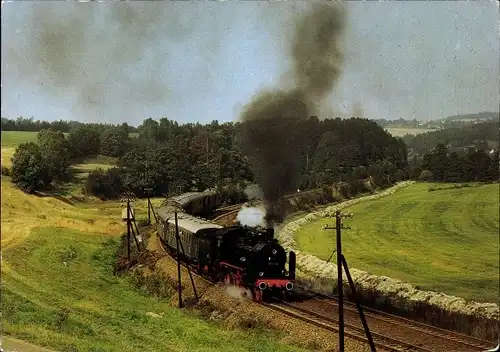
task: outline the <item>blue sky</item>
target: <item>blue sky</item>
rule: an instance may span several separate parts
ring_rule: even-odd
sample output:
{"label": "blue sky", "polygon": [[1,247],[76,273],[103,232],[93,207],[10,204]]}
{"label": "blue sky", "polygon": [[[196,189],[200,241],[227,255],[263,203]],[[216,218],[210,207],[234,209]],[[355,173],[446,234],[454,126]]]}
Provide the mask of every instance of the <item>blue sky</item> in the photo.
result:
{"label": "blue sky", "polygon": [[[290,62],[288,51],[295,18],[311,4],[304,2],[232,2],[161,2],[105,3],[50,2],[33,2],[4,3],[2,7],[2,116],[10,117],[23,116],[46,120],[69,119],[139,125],[145,117],[165,117],[182,122],[236,121],[244,105],[260,90],[284,87],[289,77]],[[429,120],[462,113],[498,110],[499,80],[498,4],[492,1],[460,2],[400,2],[347,2],[347,27],[343,39],[345,59],[342,74],[324,103],[320,117],[359,115],[368,118],[397,118]]]}

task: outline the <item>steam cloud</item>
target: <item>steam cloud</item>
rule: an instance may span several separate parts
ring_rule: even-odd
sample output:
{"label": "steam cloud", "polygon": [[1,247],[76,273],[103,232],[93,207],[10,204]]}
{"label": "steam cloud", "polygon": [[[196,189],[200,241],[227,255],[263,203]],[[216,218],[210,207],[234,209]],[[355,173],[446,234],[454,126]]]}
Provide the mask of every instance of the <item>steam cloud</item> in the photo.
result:
{"label": "steam cloud", "polygon": [[252,298],[252,292],[248,289],[243,288],[243,287],[232,285],[228,285],[224,288],[226,288],[226,292],[231,296],[238,299],[248,299]]}
{"label": "steam cloud", "polygon": [[344,58],[341,40],[344,31],[345,19],[345,8],[338,4],[319,3],[315,5],[312,10],[297,20],[291,46],[290,55],[293,65],[294,89],[259,92],[250,104],[244,107],[241,117],[245,124],[243,132],[243,147],[245,154],[249,157],[262,189],[266,206],[265,224],[271,227],[276,223],[282,222],[284,218],[283,197],[286,192],[295,188],[297,172],[296,159],[301,143],[300,131],[293,130],[301,120],[306,120],[315,110],[320,102],[332,90],[340,75]]}
{"label": "steam cloud", "polygon": [[265,215],[262,209],[254,207],[249,207],[251,208],[243,207],[239,212],[236,219],[238,221],[243,225],[254,227],[260,226],[264,226],[264,217]]}

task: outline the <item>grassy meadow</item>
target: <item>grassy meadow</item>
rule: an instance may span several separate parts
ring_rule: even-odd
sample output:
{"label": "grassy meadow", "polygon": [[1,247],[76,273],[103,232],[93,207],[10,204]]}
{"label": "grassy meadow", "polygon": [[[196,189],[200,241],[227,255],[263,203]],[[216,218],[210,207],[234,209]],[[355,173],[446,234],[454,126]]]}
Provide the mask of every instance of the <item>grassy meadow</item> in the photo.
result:
{"label": "grassy meadow", "polygon": [[[1,165],[11,168],[11,159],[14,154],[16,147],[20,144],[28,142],[35,142],[38,132],[24,131],[1,131]],[[106,158],[100,157],[82,161],[80,164],[74,166],[78,169],[86,170],[93,169],[98,167],[105,168],[112,166],[116,161],[111,158]],[[131,133],[128,135],[132,138],[136,138],[139,133]]]}
{"label": "grassy meadow", "polygon": [[5,147],[15,147],[22,143],[31,142],[35,142],[38,132],[26,131],[1,131],[1,144],[2,148]]}
{"label": "grassy meadow", "polygon": [[[344,220],[345,225],[352,228],[342,232],[343,250],[350,267],[408,282],[422,289],[438,291],[477,301],[497,302],[499,289],[498,277],[499,273],[499,184],[477,185],[461,188],[453,188],[454,184],[440,184],[418,183],[399,190],[392,195],[356,204],[343,210],[354,213],[354,218]],[[335,248],[335,231],[321,229],[326,224],[333,225],[336,220],[329,218],[307,224],[296,233],[295,238],[298,248],[326,260]],[[432,187],[437,190],[429,191]]]}
{"label": "grassy meadow", "polygon": [[[82,184],[90,171],[100,168],[105,170],[116,165],[118,159],[100,155],[97,156],[85,158],[81,160],[76,161],[76,163],[70,166],[70,171],[74,176],[73,181],[65,185],[60,191],[66,194],[78,194]],[[10,168],[12,164],[11,158],[13,157],[16,148],[19,144],[27,142],[36,142],[37,132],[13,131],[1,131],[1,165]]]}
{"label": "grassy meadow", "polygon": [[19,144],[28,142],[32,142],[36,141],[37,133],[39,132],[23,131],[1,131],[1,165],[11,168],[11,159],[14,154],[16,148]]}
{"label": "grassy meadow", "polygon": [[[121,210],[124,205],[118,202],[103,202],[96,200],[74,204],[50,197],[39,197],[26,195],[13,187],[7,177],[1,179],[2,233],[2,321],[4,334],[45,347],[61,351],[302,351],[296,348],[278,343],[279,336],[269,331],[253,330],[228,330],[216,324],[201,320],[187,312],[171,307],[168,302],[142,295],[129,282],[126,278],[113,276],[113,256],[125,227],[120,218]],[[137,201],[135,206],[139,218],[146,216],[146,201]],[[164,313],[162,318],[146,317],[145,312]]]}
{"label": "grassy meadow", "polygon": [[386,131],[395,137],[402,137],[407,134],[416,135],[429,132],[436,131],[435,129],[419,128],[399,128],[396,127],[392,128],[386,128]]}

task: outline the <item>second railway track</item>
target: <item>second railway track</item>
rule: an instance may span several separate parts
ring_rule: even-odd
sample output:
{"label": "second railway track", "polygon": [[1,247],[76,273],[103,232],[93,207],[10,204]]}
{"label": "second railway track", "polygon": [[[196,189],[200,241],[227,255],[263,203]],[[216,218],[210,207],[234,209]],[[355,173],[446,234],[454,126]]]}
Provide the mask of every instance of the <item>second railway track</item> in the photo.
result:
{"label": "second railway track", "polygon": [[[467,335],[444,329],[416,321],[363,306],[364,313],[370,325],[378,328],[382,325],[387,324],[386,327],[391,326],[397,326],[405,331],[412,331],[419,334],[419,339],[431,346],[436,346],[434,350],[444,350],[453,346],[453,351],[484,351],[492,346],[495,342],[486,341]],[[310,304],[316,305],[316,309],[326,311],[331,311],[333,315],[338,313],[338,303],[337,298],[327,295],[313,293],[305,296],[309,298]],[[353,315],[359,318],[355,304],[348,301],[344,301],[344,315]],[[440,344],[443,347],[439,349]]]}
{"label": "second railway track", "polygon": [[[443,352],[452,351],[460,352],[471,351],[484,351],[493,344],[473,337],[446,330],[379,311],[363,307],[364,313],[375,343],[380,340],[382,344],[399,348],[403,345],[404,350]],[[300,302],[281,303],[291,308],[331,322],[337,322],[338,310],[337,302],[333,297],[323,298],[309,297]],[[346,328],[364,332],[355,304],[349,302],[344,302],[344,319]]]}

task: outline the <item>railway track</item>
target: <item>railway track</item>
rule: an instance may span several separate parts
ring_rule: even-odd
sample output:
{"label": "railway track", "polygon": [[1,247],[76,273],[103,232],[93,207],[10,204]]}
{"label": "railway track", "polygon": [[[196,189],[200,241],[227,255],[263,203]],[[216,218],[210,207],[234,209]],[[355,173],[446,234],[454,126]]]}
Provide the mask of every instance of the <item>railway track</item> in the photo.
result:
{"label": "railway track", "polygon": [[[440,328],[434,326],[366,307],[362,307],[371,330],[377,331],[391,331],[396,325],[399,330],[398,334],[406,334],[409,336],[416,336],[416,341],[427,346],[432,346],[434,351],[483,351],[489,348],[495,344],[494,342],[482,340],[471,336]],[[300,305],[312,305],[316,311],[328,311],[334,315],[338,315],[338,298],[327,295],[314,293],[309,294],[303,294],[309,299]],[[361,324],[355,304],[348,301],[344,301],[344,316],[346,320],[351,319],[358,322],[360,327]]]}
{"label": "railway track", "polygon": [[217,209],[215,213],[208,219],[214,222],[218,222],[225,218],[233,215],[238,213],[243,205],[245,204],[243,203],[225,207]]}
{"label": "railway track", "polygon": [[[265,306],[269,308],[282,313],[293,318],[297,319],[318,327],[334,332],[339,332],[338,320],[313,311],[302,308],[290,303],[280,301],[276,303],[261,303]],[[372,336],[377,349],[394,352],[409,351],[432,352],[433,350],[420,346],[411,344],[395,338],[372,332]],[[367,343],[363,328],[346,322],[344,332],[345,336]]]}
{"label": "railway track", "polygon": [[[225,218],[233,215],[238,213],[239,211],[245,203],[240,203],[233,205],[224,207],[217,209],[213,215],[208,218],[210,220],[216,222],[220,221]],[[284,196],[285,199],[290,199],[302,195],[318,191],[316,190],[310,190],[308,191],[304,191],[299,193],[295,193]],[[258,207],[264,203],[261,201],[255,201],[251,203],[251,207]]]}
{"label": "railway track", "polygon": [[[405,350],[426,351],[454,351],[458,352],[473,351],[484,351],[491,347],[493,343],[477,339],[473,337],[453,332],[372,309],[363,308],[367,322],[376,345],[389,346]],[[324,320],[328,322],[337,322],[338,313],[337,299],[309,297],[305,300],[291,303],[282,303],[296,310]],[[355,305],[350,302],[344,302],[344,319],[346,328],[362,333],[365,341],[364,331]]]}

